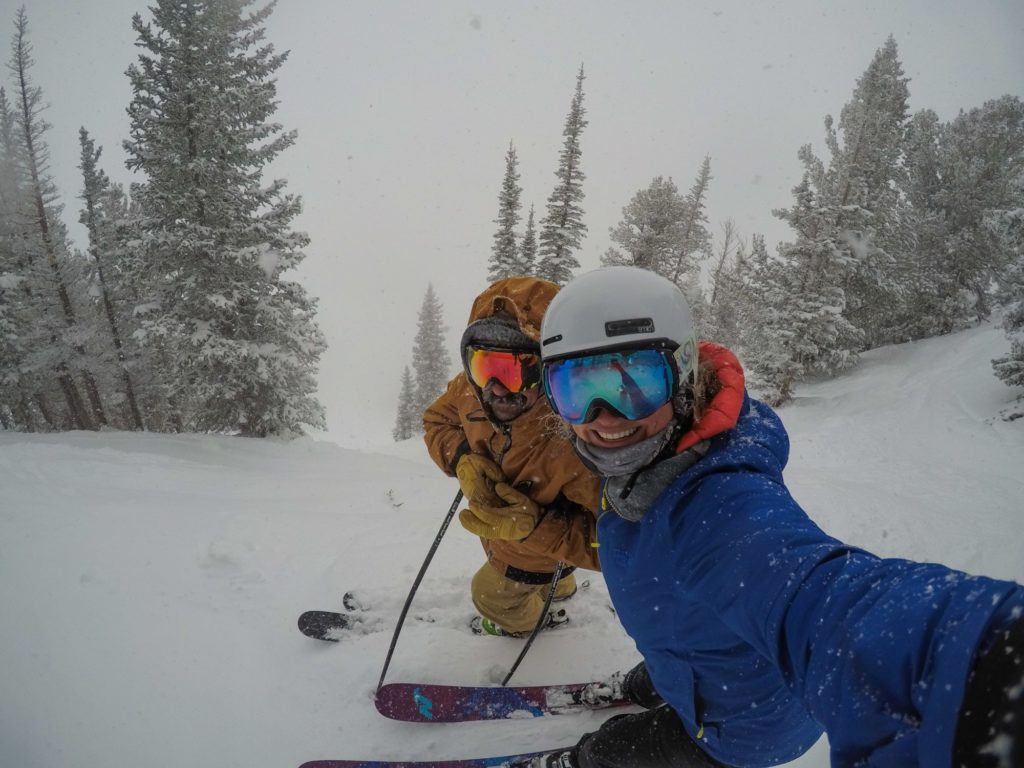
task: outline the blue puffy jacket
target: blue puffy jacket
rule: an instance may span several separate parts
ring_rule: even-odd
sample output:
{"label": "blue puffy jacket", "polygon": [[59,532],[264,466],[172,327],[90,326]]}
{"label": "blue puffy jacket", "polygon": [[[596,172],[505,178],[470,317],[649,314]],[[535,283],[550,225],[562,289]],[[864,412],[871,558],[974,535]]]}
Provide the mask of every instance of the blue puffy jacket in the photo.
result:
{"label": "blue puffy jacket", "polygon": [[769,406],[747,399],[736,427],[712,439],[705,455],[674,478],[640,520],[633,523],[607,510],[598,523],[601,565],[615,609],[646,662],[656,688],[679,715],[687,731],[713,758],[736,768],[774,765],[796,759],[827,730],[834,766],[950,766],[956,723],[970,666],[987,628],[1008,623],[1024,610],[1024,588],[1015,583],[971,576],[939,565],[879,558],[823,534],[791,497],[781,477],[790,447],[784,427]]}

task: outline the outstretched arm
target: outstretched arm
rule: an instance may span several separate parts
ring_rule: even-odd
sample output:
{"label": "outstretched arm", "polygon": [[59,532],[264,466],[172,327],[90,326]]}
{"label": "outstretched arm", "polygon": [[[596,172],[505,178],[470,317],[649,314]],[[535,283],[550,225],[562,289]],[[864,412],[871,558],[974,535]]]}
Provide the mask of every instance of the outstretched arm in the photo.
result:
{"label": "outstretched arm", "polygon": [[681,559],[676,572],[688,574],[688,588],[708,597],[708,607],[779,669],[787,685],[828,733],[834,765],[949,765],[965,684],[979,644],[993,623],[1006,622],[1024,609],[1024,588],[1013,583],[971,576],[940,565],[881,559],[831,538],[810,521],[782,484],[765,475],[723,473],[704,478],[697,493],[716,500],[713,538],[680,524]]}

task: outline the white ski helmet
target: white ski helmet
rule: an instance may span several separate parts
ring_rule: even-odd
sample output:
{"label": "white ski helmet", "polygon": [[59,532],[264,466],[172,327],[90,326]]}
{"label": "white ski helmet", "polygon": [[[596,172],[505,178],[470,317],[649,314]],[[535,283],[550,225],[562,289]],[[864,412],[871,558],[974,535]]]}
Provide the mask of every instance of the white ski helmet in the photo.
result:
{"label": "white ski helmet", "polygon": [[676,360],[680,382],[687,381],[697,368],[697,342],[690,308],[683,294],[675,284],[651,271],[635,267],[617,266],[593,270],[572,280],[555,295],[544,316],[541,331],[541,355],[545,363],[564,358],[620,349],[658,347],[670,350]]}

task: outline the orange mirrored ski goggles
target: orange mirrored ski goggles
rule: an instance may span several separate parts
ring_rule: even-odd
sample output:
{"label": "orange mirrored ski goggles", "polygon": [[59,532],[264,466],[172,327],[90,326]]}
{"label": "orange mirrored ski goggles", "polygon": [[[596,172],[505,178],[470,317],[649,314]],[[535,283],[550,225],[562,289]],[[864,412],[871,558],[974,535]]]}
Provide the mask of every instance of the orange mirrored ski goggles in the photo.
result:
{"label": "orange mirrored ski goggles", "polygon": [[540,363],[538,354],[519,351],[490,349],[479,347],[467,347],[466,352],[466,368],[471,381],[482,390],[494,378],[511,392],[517,393],[538,385],[540,381]]}

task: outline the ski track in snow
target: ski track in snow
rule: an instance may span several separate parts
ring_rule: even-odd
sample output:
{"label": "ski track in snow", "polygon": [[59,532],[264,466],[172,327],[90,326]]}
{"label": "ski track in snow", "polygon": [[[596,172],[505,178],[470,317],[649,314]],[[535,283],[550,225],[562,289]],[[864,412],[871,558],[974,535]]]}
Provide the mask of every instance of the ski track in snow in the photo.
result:
{"label": "ski track in snow", "polygon": [[[312,758],[453,758],[536,750],[574,742],[609,715],[602,712],[546,719],[446,725],[396,723],[376,714],[371,697],[402,603],[458,486],[435,469],[417,439],[368,453],[310,440],[287,443],[214,437],[107,434],[0,435],[0,746],[0,765],[24,768],[138,766],[292,767]],[[987,326],[951,336],[873,351],[844,378],[807,384],[780,414],[791,434],[792,450],[786,477],[795,497],[827,532],[882,555],[937,561],[973,572],[1023,581],[1024,421],[1004,422],[998,416],[1019,394],[992,377],[989,361],[1006,347],[1001,331]],[[388,681],[488,684],[502,679],[521,647],[521,640],[473,636],[465,626],[472,613],[468,581],[484,559],[479,542],[454,521],[419,591],[389,670]],[[632,665],[639,657],[607,607],[607,591],[600,575],[588,575],[593,585],[566,604],[572,624],[540,635],[513,681],[521,685],[586,681]],[[369,605],[362,628],[333,645],[299,635],[294,622],[303,609],[341,610],[342,594],[356,589]],[[824,739],[793,766],[828,765]]]}

